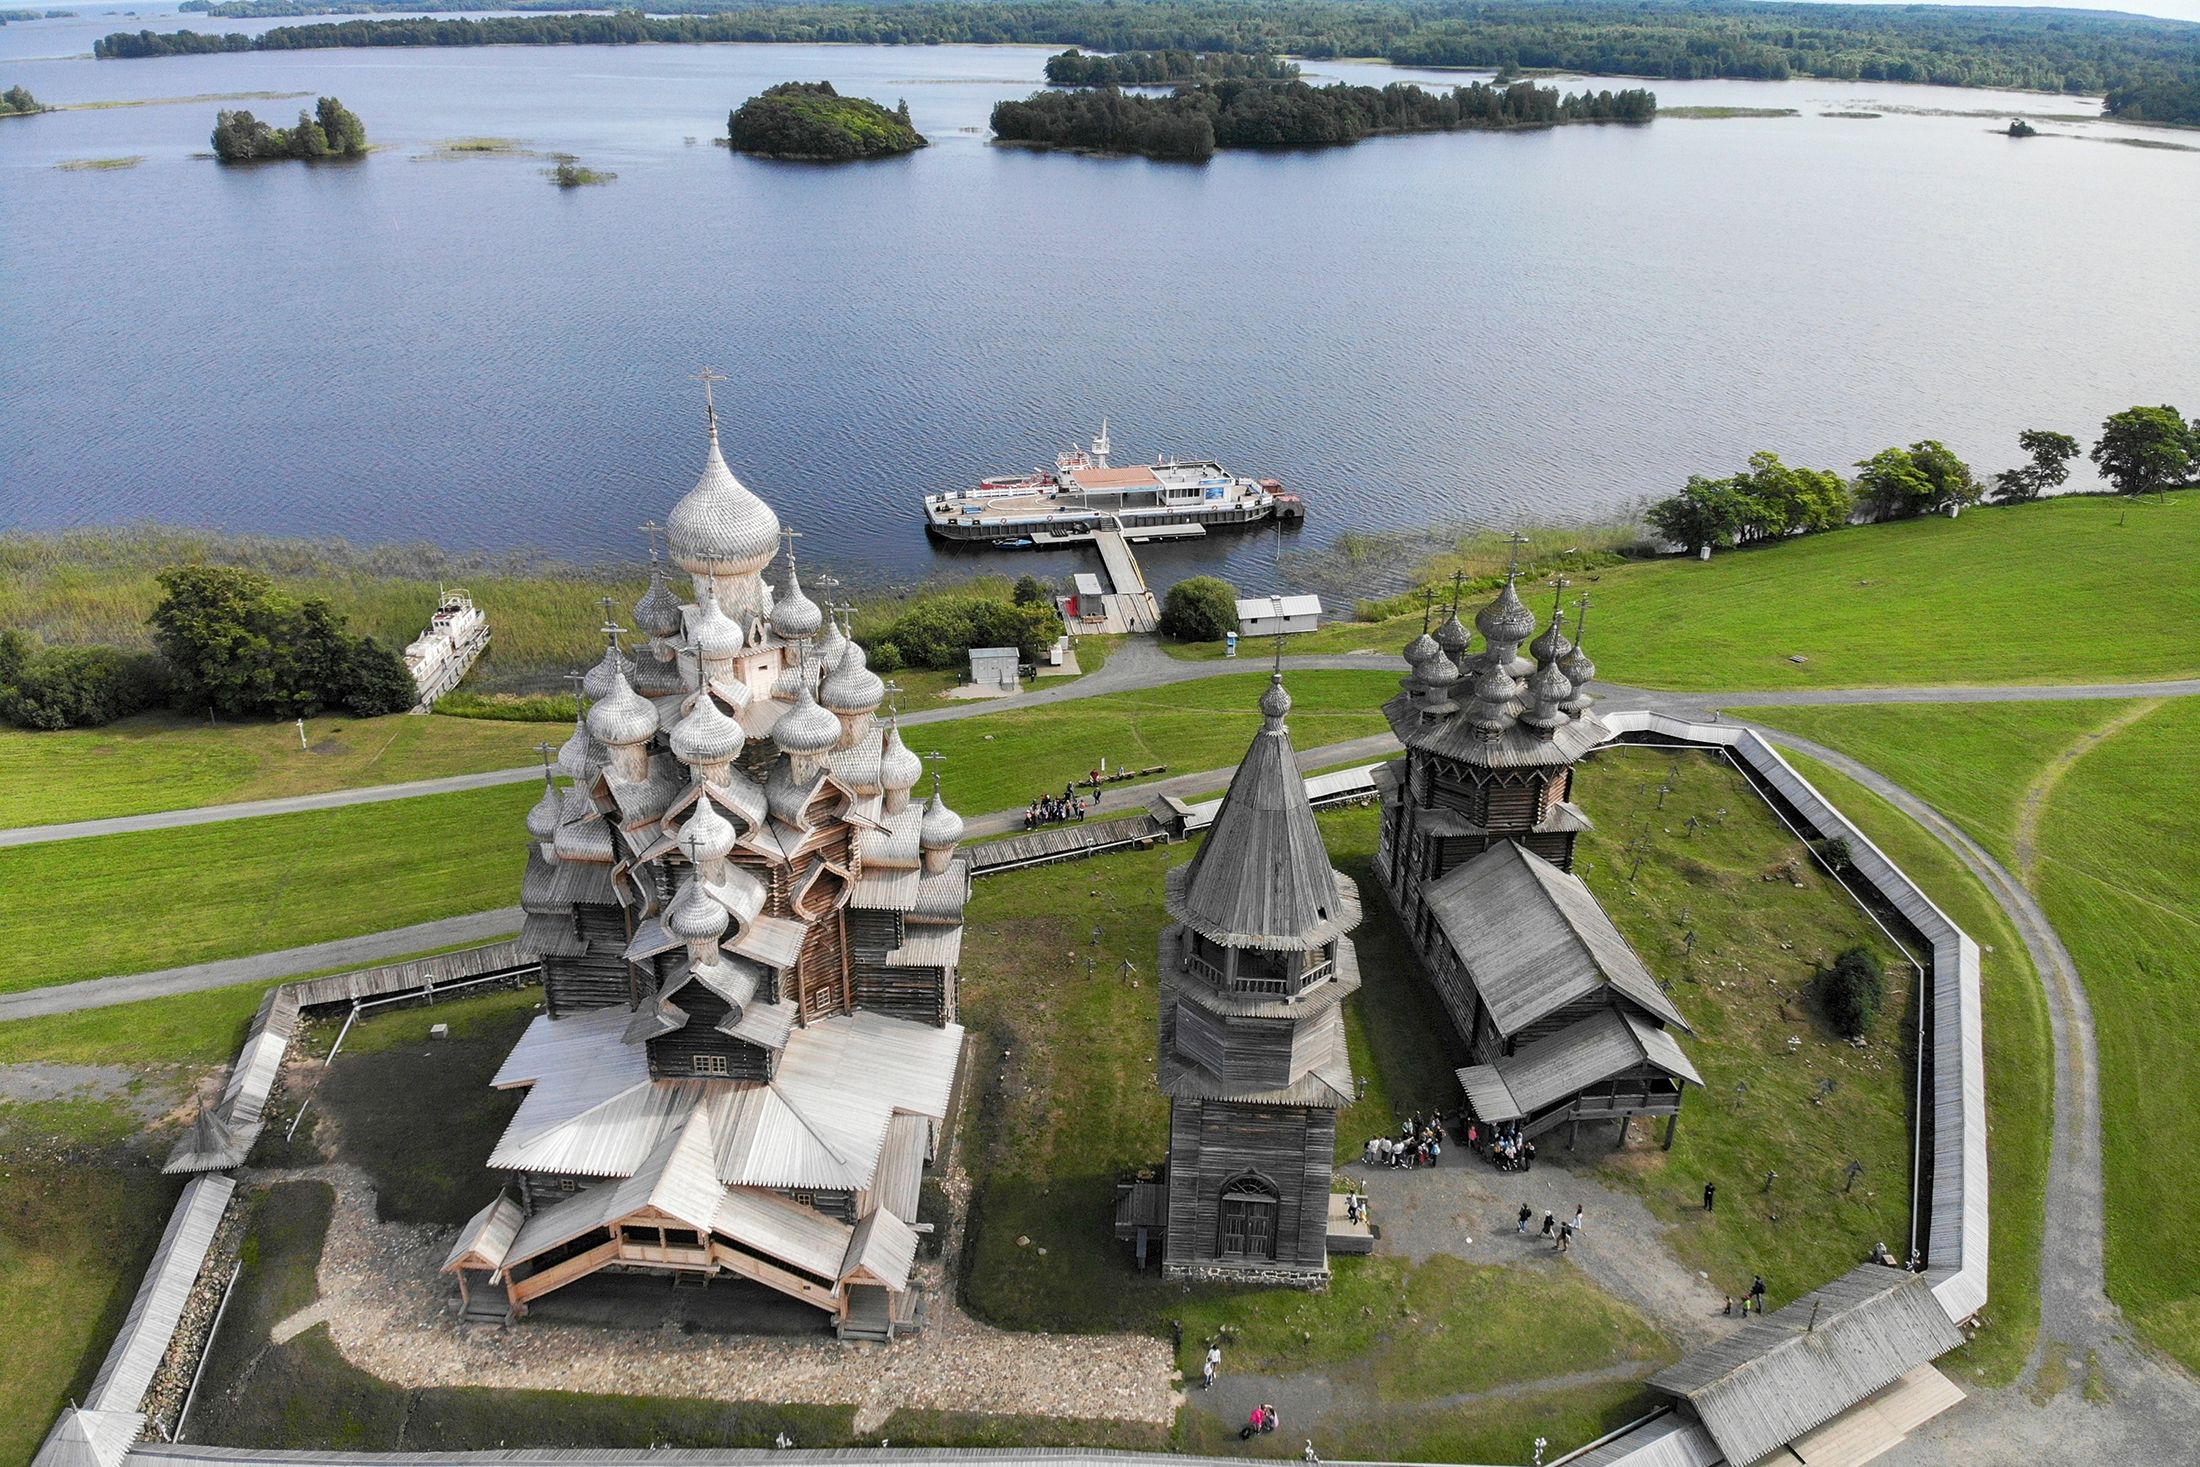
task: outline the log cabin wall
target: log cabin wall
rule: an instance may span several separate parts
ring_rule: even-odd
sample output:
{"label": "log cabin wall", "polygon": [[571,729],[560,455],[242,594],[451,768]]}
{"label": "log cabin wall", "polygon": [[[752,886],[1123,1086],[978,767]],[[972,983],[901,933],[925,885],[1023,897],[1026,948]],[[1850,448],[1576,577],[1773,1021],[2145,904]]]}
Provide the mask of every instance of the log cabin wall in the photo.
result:
{"label": "log cabin wall", "polygon": [[[1172,1103],[1167,1225],[1164,1246],[1164,1273],[1176,1277],[1272,1277],[1277,1281],[1319,1286],[1327,1277],[1328,1197],[1335,1153],[1335,1113],[1326,1109],[1181,1100]],[[1222,1200],[1231,1183],[1250,1176],[1276,1192],[1275,1258],[1224,1258],[1221,1253]]]}
{"label": "log cabin wall", "polygon": [[542,963],[547,1011],[554,1017],[625,1004],[629,1001],[629,967],[623,955],[628,940],[621,908],[582,903],[575,908],[576,927],[588,950],[579,955],[546,955]]}

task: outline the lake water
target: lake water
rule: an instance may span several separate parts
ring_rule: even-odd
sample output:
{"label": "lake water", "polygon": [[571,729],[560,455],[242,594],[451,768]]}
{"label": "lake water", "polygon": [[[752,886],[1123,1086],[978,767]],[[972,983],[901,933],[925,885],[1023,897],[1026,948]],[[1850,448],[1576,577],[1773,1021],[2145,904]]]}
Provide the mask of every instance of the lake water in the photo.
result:
{"label": "lake water", "polygon": [[[383,149],[358,166],[222,169],[204,157],[216,102],[66,112],[0,124],[0,528],[138,520],[538,549],[598,560],[638,541],[693,476],[700,447],[698,391],[686,376],[707,362],[732,376],[720,390],[730,460],[795,525],[808,551],[857,572],[921,575],[937,563],[912,510],[919,493],[1045,460],[1110,417],[1119,461],[1160,449],[1277,476],[1309,497],[1308,546],[1346,529],[1592,516],[1773,448],[1793,461],[1842,467],[1886,444],[1937,435],[1988,471],[2016,459],[2015,433],[2030,425],[2087,434],[2110,411],[2165,399],[2200,411],[2200,152],[2112,144],[2200,137],[2093,123],[2041,123],[2047,137],[2008,141],[1990,116],[2095,111],[2096,103],[1877,84],[1656,83],[1662,105],[1793,107],[1803,115],[1374,140],[1346,150],[1220,157],[1203,167],[1041,155],[986,144],[990,105],[1039,83],[1043,48],[807,48],[806,46],[319,51],[94,63],[94,36],[178,22],[143,4],[0,28],[0,76],[56,103],[250,91],[338,94]],[[716,148],[729,108],[780,80],[830,78],[842,91],[905,98],[934,147],[901,160],[829,169],[759,162]],[[540,158],[427,159],[440,141],[476,135],[576,155],[617,182],[577,191],[550,186]],[[1156,580],[1219,563],[1264,586],[1272,537],[1228,538],[1148,555]],[[1309,69],[1358,81],[1459,79],[1350,64]],[[64,160],[145,155],[128,171],[61,171]],[[286,120],[299,100],[232,103]]]}

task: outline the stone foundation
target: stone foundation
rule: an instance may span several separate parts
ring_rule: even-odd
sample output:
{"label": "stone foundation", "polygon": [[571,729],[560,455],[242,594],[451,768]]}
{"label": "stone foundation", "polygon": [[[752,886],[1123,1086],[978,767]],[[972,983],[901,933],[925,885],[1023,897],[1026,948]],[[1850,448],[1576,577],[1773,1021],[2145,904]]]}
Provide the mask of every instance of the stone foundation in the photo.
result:
{"label": "stone foundation", "polygon": [[1273,1265],[1225,1263],[1218,1261],[1195,1263],[1164,1263],[1161,1274],[1165,1279],[1188,1282],[1221,1282],[1297,1288],[1315,1292],[1325,1292],[1331,1280],[1331,1273],[1326,1266],[1317,1270]]}

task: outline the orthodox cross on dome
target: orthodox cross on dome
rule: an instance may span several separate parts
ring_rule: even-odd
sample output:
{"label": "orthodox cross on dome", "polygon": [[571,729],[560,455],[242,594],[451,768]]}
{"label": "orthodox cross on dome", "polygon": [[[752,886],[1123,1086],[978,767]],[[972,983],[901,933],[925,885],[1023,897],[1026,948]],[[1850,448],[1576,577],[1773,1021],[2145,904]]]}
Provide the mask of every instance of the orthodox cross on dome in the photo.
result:
{"label": "orthodox cross on dome", "polygon": [[574,694],[576,698],[577,709],[585,709],[584,673],[577,671],[570,671],[562,677],[574,686]]}
{"label": "orthodox cross on dome", "polygon": [[1423,622],[1421,630],[1423,634],[1428,633],[1432,610],[1434,591],[1433,587],[1424,587],[1424,605]]}
{"label": "orthodox cross on dome", "polygon": [[935,749],[924,753],[919,757],[932,765],[932,792],[935,797],[939,796],[941,775],[939,766],[948,756],[943,752]]}
{"label": "orthodox cross on dome", "polygon": [[638,528],[650,537],[650,555],[653,566],[659,561],[660,538],[664,528],[661,524],[652,520],[643,523]]}
{"label": "orthodox cross on dome", "polygon": [[1552,577],[1549,583],[1554,589],[1554,606],[1551,624],[1555,627],[1564,615],[1560,609],[1563,593],[1572,583],[1564,574],[1560,573]]}
{"label": "orthodox cross on dome", "polygon": [[[623,651],[619,638],[625,633],[626,629],[617,624],[614,620],[607,618],[606,622],[599,628],[608,638],[610,648],[614,651]],[[608,604],[609,598],[605,598]]]}
{"label": "orthodox cross on dome", "polygon": [[1507,577],[1509,582],[1517,576],[1519,553],[1520,548],[1531,543],[1528,538],[1515,529],[1506,542],[1510,547]]}
{"label": "orthodox cross on dome", "polygon": [[557,749],[556,745],[545,740],[534,747],[542,759],[546,779],[550,775],[552,757]]}
{"label": "orthodox cross on dome", "polygon": [[784,549],[791,566],[794,560],[795,552],[794,540],[802,537],[804,533],[788,525],[782,525],[780,535],[784,542]]}
{"label": "orthodox cross on dome", "polygon": [[898,725],[898,706],[897,697],[904,687],[889,678],[883,683],[884,699],[890,721]]}
{"label": "orthodox cross on dome", "polygon": [[693,866],[700,866],[699,852],[703,844],[701,836],[693,830],[693,822],[683,830],[677,842],[679,848]]}
{"label": "orthodox cross on dome", "polygon": [[706,366],[696,373],[691,375],[690,380],[700,381],[705,386],[706,404],[706,421],[711,432],[715,433],[717,427],[714,401],[713,386],[716,382],[730,380],[726,375]]}
{"label": "orthodox cross on dome", "polygon": [[1585,592],[1573,602],[1577,612],[1574,639],[1577,649],[1581,647],[1586,621],[1586,615],[1591,603],[1590,593]]}
{"label": "orthodox cross on dome", "polygon": [[1452,615],[1456,617],[1461,597],[1461,588],[1464,577],[1462,571],[1455,571],[1452,580],[1452,593],[1450,608]]}

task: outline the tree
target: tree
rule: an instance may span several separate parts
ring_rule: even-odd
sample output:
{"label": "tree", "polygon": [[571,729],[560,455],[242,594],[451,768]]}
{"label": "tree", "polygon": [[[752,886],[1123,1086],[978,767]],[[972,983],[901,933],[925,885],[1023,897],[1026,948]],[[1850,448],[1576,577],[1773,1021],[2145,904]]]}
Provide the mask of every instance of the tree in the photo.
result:
{"label": "tree", "polygon": [[343,157],[361,157],[367,150],[367,138],[363,122],[335,97],[320,97],[317,103],[316,120],[331,155]]}
{"label": "tree", "polygon": [[1708,548],[1731,548],[1748,519],[1750,507],[1731,479],[1716,480],[1692,475],[1681,493],[1652,504],[1644,517],[1661,537],[1693,554]]}
{"label": "tree", "polygon": [[2136,494],[2182,484],[2192,474],[2196,457],[2200,457],[2200,426],[2188,425],[2175,407],[2164,405],[2152,407],[2134,406],[2104,420],[2102,435],[2089,456],[2121,494]]}
{"label": "tree", "polygon": [[1218,577],[1198,576],[1176,583],[1167,593],[1159,622],[1159,630],[1166,636],[1185,642],[1220,641],[1228,633],[1237,629],[1238,622],[1236,610],[1237,590],[1231,583]]}
{"label": "tree", "polygon": [[1830,1022],[1846,1037],[1859,1037],[1867,1030],[1885,998],[1885,977],[1879,958],[1868,948],[1857,944],[1840,953],[1829,968],[1820,971],[1815,982],[1820,1003]]}
{"label": "tree", "polygon": [[9,86],[4,93],[0,93],[0,115],[27,114],[43,112],[47,110],[27,89],[19,85]]}
{"label": "tree", "polygon": [[2058,488],[2067,480],[2070,462],[2082,449],[2075,437],[2050,430],[2032,429],[2019,433],[2019,445],[2030,457],[2030,464],[1997,473],[1992,498],[1997,502],[2006,503],[2032,500],[2051,489]]}
{"label": "tree", "polygon": [[1759,452],[1751,457],[1747,470],[1730,482],[1744,502],[1745,523],[1738,538],[1746,542],[1838,528],[1846,524],[1854,506],[1847,484],[1833,471],[1788,467],[1772,452]]}
{"label": "tree", "polygon": [[1871,518],[1883,520],[1912,517],[1953,505],[1973,504],[1983,491],[1969,466],[1938,440],[1921,440],[1906,448],[1889,448],[1859,463],[1855,487],[1857,503]]}
{"label": "tree", "polygon": [[1053,594],[1046,585],[1028,573],[1018,577],[1012,589],[1011,598],[1015,604],[1022,606],[1042,606],[1051,608],[1054,601]]}
{"label": "tree", "polygon": [[366,638],[352,638],[330,603],[320,597],[297,601],[280,593],[266,577],[232,567],[194,565],[169,567],[157,577],[164,593],[152,616],[155,642],[173,669],[177,706],[193,711],[208,709],[230,716],[299,716],[337,705],[364,716],[403,710],[417,701],[417,689],[399,657]]}
{"label": "tree", "polygon": [[418,703],[421,691],[402,657],[368,636],[354,639],[343,662],[343,705],[356,716],[374,716],[405,711]]}

